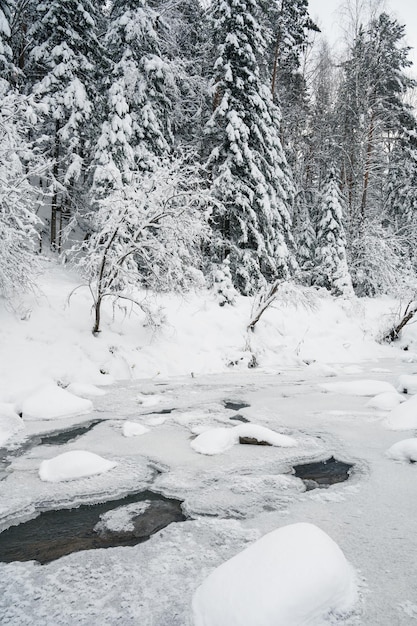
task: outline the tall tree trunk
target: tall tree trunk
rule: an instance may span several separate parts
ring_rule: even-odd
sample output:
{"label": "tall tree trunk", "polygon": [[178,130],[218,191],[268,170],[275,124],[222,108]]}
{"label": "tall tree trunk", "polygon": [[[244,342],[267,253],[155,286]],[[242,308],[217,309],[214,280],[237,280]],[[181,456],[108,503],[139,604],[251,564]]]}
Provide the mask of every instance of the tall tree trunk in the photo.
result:
{"label": "tall tree trunk", "polygon": [[367,196],[369,185],[370,172],[371,164],[372,152],[373,146],[372,146],[374,130],[374,113],[372,112],[368,133],[367,146],[365,168],[363,189],[361,205],[361,217],[364,218],[366,213]]}

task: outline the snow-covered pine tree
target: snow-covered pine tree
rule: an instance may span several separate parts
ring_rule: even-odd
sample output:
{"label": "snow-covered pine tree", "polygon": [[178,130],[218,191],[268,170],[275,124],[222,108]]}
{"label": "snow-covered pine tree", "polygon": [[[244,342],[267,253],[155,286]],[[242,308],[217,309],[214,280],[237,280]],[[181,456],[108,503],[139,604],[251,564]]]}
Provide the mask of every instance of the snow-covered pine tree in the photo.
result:
{"label": "snow-covered pine tree", "polygon": [[51,168],[45,181],[51,196],[50,243],[53,250],[61,250],[64,225],[79,212],[85,212],[85,173],[89,165],[96,132],[95,116],[97,105],[98,92],[97,88],[98,72],[103,56],[96,30],[96,15],[99,5],[91,0],[52,0],[37,5],[37,17],[28,34],[31,42],[31,47],[25,67],[27,75],[32,82],[32,92],[45,109],[42,127],[38,131],[44,141],[44,151],[51,159]]}
{"label": "snow-covered pine tree", "polygon": [[346,239],[343,224],[343,200],[339,188],[339,184],[333,171],[329,172],[328,179],[324,185],[321,195],[318,210],[319,219],[318,224],[316,255],[315,284],[324,287],[335,295],[349,296],[353,295],[352,283],[348,268],[346,253]]}
{"label": "snow-covered pine tree", "polygon": [[212,4],[212,20],[214,41],[217,45],[217,57],[214,67],[213,93],[214,111],[206,127],[207,142],[211,150],[207,165],[210,172],[212,193],[224,206],[213,209],[212,226],[221,239],[220,259],[229,257],[231,274],[236,288],[243,294],[252,294],[267,282],[289,275],[295,268],[290,214],[292,183],[279,138],[279,112],[272,100],[270,87],[262,83],[257,56],[265,52],[265,43],[259,19],[262,15],[259,0],[215,0]]}
{"label": "snow-covered pine tree", "polygon": [[312,222],[307,202],[303,194],[298,194],[296,201],[296,220],[294,223],[294,237],[296,244],[296,249],[297,259],[301,274],[302,281],[306,284],[310,286],[315,262],[316,242],[316,236],[315,229]]}

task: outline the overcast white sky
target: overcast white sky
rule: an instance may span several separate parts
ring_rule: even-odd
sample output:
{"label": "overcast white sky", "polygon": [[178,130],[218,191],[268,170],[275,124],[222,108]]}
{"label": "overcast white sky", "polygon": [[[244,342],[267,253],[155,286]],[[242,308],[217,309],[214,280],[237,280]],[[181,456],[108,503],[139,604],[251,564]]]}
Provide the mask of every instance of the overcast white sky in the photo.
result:
{"label": "overcast white sky", "polygon": [[[341,7],[347,0],[309,0],[309,12],[311,16],[317,23],[332,45],[340,38],[343,34],[339,25],[341,20]],[[414,48],[410,54],[410,59],[414,62],[413,75],[417,74],[417,0],[381,0],[381,5],[402,24],[406,25],[406,36],[405,40],[406,44]]]}

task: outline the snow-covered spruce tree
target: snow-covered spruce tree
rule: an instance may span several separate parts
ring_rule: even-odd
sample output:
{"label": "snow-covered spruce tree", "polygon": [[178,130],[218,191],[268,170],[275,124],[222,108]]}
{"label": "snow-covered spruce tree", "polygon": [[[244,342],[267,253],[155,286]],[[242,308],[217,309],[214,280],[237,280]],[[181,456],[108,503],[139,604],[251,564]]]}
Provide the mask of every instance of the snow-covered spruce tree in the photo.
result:
{"label": "snow-covered spruce tree", "polygon": [[88,281],[93,300],[95,320],[93,330],[94,335],[100,331],[102,302],[106,299],[129,300],[143,308],[137,297],[138,289],[150,289],[154,291],[181,290],[203,282],[201,252],[202,242],[207,236],[205,215],[208,199],[194,168],[188,167],[181,158],[173,161],[164,160],[150,172],[142,172],[135,174],[129,184],[116,187],[98,202],[98,210],[91,215],[94,232],[80,247],[76,256],[78,266]]}
{"label": "snow-covered spruce tree", "polygon": [[31,43],[25,68],[26,74],[32,82],[32,92],[45,110],[43,121],[38,131],[44,142],[44,151],[51,160],[51,168],[45,180],[51,198],[50,239],[51,249],[61,250],[64,225],[79,212],[85,212],[85,173],[91,159],[91,153],[95,140],[96,129],[95,118],[98,94],[97,86],[98,72],[103,56],[96,32],[96,12],[100,6],[91,0],[52,0],[37,5],[37,17],[27,35]]}
{"label": "snow-covered spruce tree", "polygon": [[353,296],[352,284],[348,269],[346,253],[346,239],[343,224],[343,201],[335,174],[331,171],[321,193],[318,211],[319,218],[318,225],[316,255],[315,284],[324,287],[336,296]]}
{"label": "snow-covered spruce tree", "polygon": [[219,261],[228,256],[234,285],[242,294],[252,294],[267,282],[281,277],[286,278],[295,268],[289,208],[291,204],[292,184],[279,137],[279,112],[272,100],[270,88],[261,82],[258,56],[265,52],[265,41],[260,27],[261,7],[258,0],[215,0],[212,4],[212,20],[214,41],[217,45],[217,59],[214,66],[213,95],[214,111],[206,127],[207,142],[212,150],[207,164],[211,177],[212,194],[222,202],[225,208],[215,207],[212,217],[212,227],[220,240],[217,250]]}
{"label": "snow-covered spruce tree", "polygon": [[12,51],[10,45],[11,30],[10,25],[12,13],[12,5],[10,0],[0,0],[0,76],[5,77],[10,73],[12,55]]}
{"label": "snow-covered spruce tree", "polygon": [[[36,207],[36,195],[29,181],[38,173],[33,167],[34,157],[31,146],[27,139],[30,124],[27,119],[32,114],[24,98],[14,90],[6,80],[0,78],[0,243],[0,296],[12,301],[23,292],[34,287],[37,264],[35,254],[38,243],[37,227],[39,220],[34,211]],[[41,166],[42,158],[38,157],[37,166]]]}
{"label": "snow-covered spruce tree", "polygon": [[173,142],[170,117],[175,91],[175,83],[169,59],[163,58],[161,52],[161,32],[165,29],[164,21],[148,0],[114,0],[105,41],[106,49],[112,63],[112,70],[107,78],[107,100],[105,108],[105,117],[94,158],[94,192],[99,195],[122,183],[129,183],[133,170],[150,171],[157,165],[157,161],[170,153]]}
{"label": "snow-covered spruce tree", "polygon": [[310,285],[312,280],[312,274],[315,262],[316,242],[316,235],[306,200],[303,194],[299,194],[296,199],[296,212],[295,210],[296,219],[294,223],[294,237],[296,244],[296,253],[302,281],[305,285]]}

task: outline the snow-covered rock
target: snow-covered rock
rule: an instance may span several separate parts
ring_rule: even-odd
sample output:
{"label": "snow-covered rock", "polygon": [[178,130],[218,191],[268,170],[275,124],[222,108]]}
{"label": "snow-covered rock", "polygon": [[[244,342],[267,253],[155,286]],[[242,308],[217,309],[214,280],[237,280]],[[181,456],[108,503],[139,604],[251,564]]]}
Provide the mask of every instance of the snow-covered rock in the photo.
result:
{"label": "snow-covered rock", "polygon": [[352,609],[357,596],[354,572],[339,547],[327,534],[312,524],[300,523],[280,528],[266,535],[249,547],[215,569],[195,592],[193,602],[194,626],[307,626],[321,626],[326,616],[332,611],[343,612]]}
{"label": "snow-covered rock", "polygon": [[14,410],[13,405],[8,403],[0,403],[0,446],[4,445],[7,440],[13,435],[20,430],[24,428],[24,423],[23,421]]}
{"label": "snow-covered rock", "polygon": [[272,446],[285,447],[293,447],[298,445],[294,438],[273,431],[268,428],[253,424],[242,424],[235,427],[227,428],[216,428],[207,430],[198,435],[191,443],[191,447],[197,452],[208,455],[214,455],[224,452],[239,442],[240,438],[254,439],[259,443],[265,443]]}
{"label": "snow-covered rock", "polygon": [[48,482],[56,482],[69,481],[104,473],[116,467],[117,463],[107,460],[96,454],[86,451],[80,451],[70,451],[57,456],[51,459],[42,461],[39,470],[39,475],[42,480]]}
{"label": "snow-covered rock", "polygon": [[87,398],[100,396],[105,395],[105,391],[99,388],[94,385],[86,383],[74,382],[67,386],[67,391],[73,394],[82,398]]}
{"label": "snow-covered rock", "polygon": [[396,407],[403,402],[404,402],[404,398],[400,394],[396,392],[384,392],[386,393],[379,394],[367,402],[366,406],[372,408],[380,410],[387,411],[391,410]]}
{"label": "snow-covered rock", "polygon": [[403,393],[407,393],[412,395],[417,394],[417,375],[401,375],[398,380],[397,388],[399,392]]}
{"label": "snow-covered rock", "polygon": [[391,430],[408,430],[417,428],[417,395],[415,395],[392,410],[384,421],[384,425]]}
{"label": "snow-covered rock", "polygon": [[129,532],[134,530],[134,526],[133,522],[134,518],[146,512],[150,506],[150,501],[142,501],[118,507],[105,513],[100,516],[100,521],[95,526],[93,530],[99,534]]}
{"label": "snow-covered rock", "polygon": [[321,384],[320,387],[326,391],[340,394],[356,396],[373,396],[388,392],[395,393],[396,389],[391,384],[387,382],[369,379],[371,380],[363,380],[343,382],[334,382]]}
{"label": "snow-covered rock", "polygon": [[150,429],[136,422],[126,421],[123,425],[122,432],[125,437],[132,437],[142,435],[150,431]]}
{"label": "snow-covered rock", "polygon": [[91,401],[86,399],[80,398],[54,384],[48,384],[43,386],[27,397],[23,402],[21,408],[24,420],[48,420],[71,417],[78,415],[87,414],[93,410],[93,405]]}
{"label": "snow-covered rock", "polygon": [[417,462],[417,438],[409,438],[396,443],[388,449],[386,453],[388,457],[397,460],[402,461]]}

